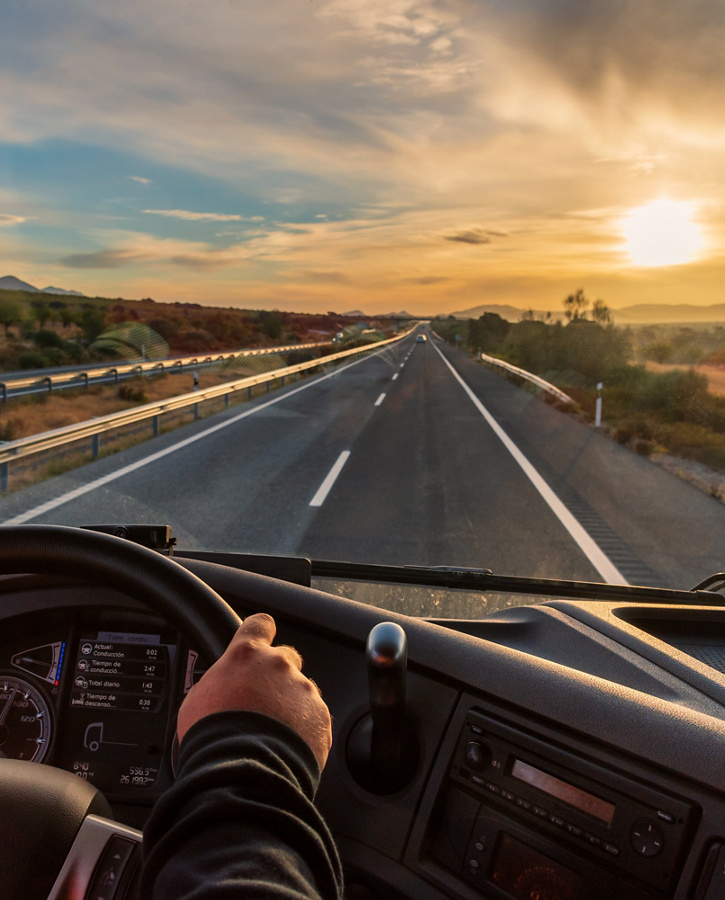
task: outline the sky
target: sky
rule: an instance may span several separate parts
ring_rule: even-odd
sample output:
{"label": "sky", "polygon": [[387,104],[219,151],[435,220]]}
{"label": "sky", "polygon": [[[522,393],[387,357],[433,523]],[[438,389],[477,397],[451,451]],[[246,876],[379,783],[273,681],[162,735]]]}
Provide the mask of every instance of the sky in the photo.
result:
{"label": "sky", "polygon": [[565,296],[580,288],[614,309],[638,303],[716,303],[725,301],[725,5],[719,0],[446,0],[62,0],[4,0],[0,47],[0,275],[14,275],[41,288],[50,285],[102,296],[313,312],[360,310],[372,314],[403,310],[423,316],[460,311],[487,303],[559,311]]}

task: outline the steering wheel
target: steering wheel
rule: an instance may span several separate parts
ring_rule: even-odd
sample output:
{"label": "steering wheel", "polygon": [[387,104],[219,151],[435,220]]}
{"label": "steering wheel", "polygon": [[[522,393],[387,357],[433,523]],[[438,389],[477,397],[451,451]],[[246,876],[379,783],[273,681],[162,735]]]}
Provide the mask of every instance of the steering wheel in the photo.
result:
{"label": "steering wheel", "polygon": [[[0,851],[0,900],[61,900],[72,883],[74,897],[84,897],[103,866],[116,877],[110,840],[118,835],[128,846],[114,845],[127,860],[140,838],[139,833],[110,821],[111,809],[101,793],[87,782],[63,770],[19,760],[0,758],[0,819],[4,824]],[[10,527],[0,526],[0,574],[49,574],[81,578],[86,582],[109,585],[143,602],[187,636],[203,655],[214,661],[221,655],[242,621],[228,604],[197,576],[158,553],[113,536],[64,526],[31,525]]]}

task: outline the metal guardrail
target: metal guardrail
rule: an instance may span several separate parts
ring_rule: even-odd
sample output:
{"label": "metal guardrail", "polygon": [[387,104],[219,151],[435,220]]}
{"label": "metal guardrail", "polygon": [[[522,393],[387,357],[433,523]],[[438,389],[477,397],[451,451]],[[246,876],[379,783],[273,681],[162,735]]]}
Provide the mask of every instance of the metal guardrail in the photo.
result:
{"label": "metal guardrail", "polygon": [[112,366],[108,368],[100,367],[89,369],[80,369],[44,375],[37,374],[21,378],[13,378],[0,381],[0,400],[7,402],[9,391],[16,391],[35,386],[47,385],[49,392],[57,385],[69,386],[72,382],[81,381],[83,386],[88,387],[89,379],[98,379],[112,376],[117,384],[120,377],[136,373],[145,374],[182,369],[188,366],[207,366],[211,364],[249,356],[265,355],[330,346],[330,341],[250,349],[243,349],[204,356],[199,355],[171,358],[163,360],[133,361],[126,364]]}
{"label": "metal guardrail", "polygon": [[480,359],[486,362],[503,368],[511,373],[531,382],[554,396],[562,402],[568,404],[573,404],[574,400],[558,388],[550,383],[532,373],[496,358],[480,353]]}
{"label": "metal guardrail", "polygon": [[[505,362],[497,358],[479,352],[479,359],[486,362],[503,368],[511,373],[531,382],[546,391],[550,393],[562,402],[569,404],[574,404],[574,400],[558,388],[550,383],[528,371]],[[431,331],[438,340],[443,341],[444,339],[434,331]]]}
{"label": "metal guardrail", "polygon": [[[358,354],[376,350],[383,346],[398,342],[408,335],[408,331],[396,337],[318,358],[290,366],[172,397],[162,401],[141,406],[8,442],[0,443],[0,495],[7,491],[9,462],[67,445],[89,437],[93,440],[92,449],[94,458],[98,457],[100,446],[100,435],[118,428],[151,419],[155,438],[159,432],[159,417],[166,413],[194,406],[197,416],[199,403],[224,396],[226,409],[231,394],[247,389],[251,398],[251,388],[267,382],[268,388],[271,382],[292,375]],[[301,349],[301,345],[294,345],[295,349]]]}

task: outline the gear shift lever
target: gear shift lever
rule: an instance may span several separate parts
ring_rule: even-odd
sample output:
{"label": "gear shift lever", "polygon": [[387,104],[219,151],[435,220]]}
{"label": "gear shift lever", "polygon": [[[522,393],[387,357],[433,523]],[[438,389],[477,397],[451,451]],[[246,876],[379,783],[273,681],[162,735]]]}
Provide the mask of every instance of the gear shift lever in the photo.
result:
{"label": "gear shift lever", "polygon": [[370,701],[370,713],[364,716],[353,728],[348,739],[347,758],[353,777],[366,789],[377,794],[393,793],[405,786],[413,775],[418,762],[418,747],[412,727],[405,716],[406,669],[407,663],[407,636],[400,626],[391,622],[382,622],[375,626],[369,634],[366,649],[366,662]]}
{"label": "gear shift lever", "polygon": [[370,752],[370,767],[373,774],[385,778],[387,774],[397,771],[400,765],[402,736],[404,719],[407,655],[407,636],[400,626],[391,622],[382,622],[375,626],[369,634],[366,649],[366,659],[372,721],[372,730]]}

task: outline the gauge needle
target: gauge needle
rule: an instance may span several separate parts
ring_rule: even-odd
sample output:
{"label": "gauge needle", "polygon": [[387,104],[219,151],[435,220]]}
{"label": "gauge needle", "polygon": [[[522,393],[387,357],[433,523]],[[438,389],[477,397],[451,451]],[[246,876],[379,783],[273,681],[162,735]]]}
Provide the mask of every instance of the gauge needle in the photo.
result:
{"label": "gauge needle", "polygon": [[6,704],[0,716],[0,725],[4,724],[5,720],[14,700],[16,694],[18,689],[15,687],[12,692],[11,696],[6,702]]}

